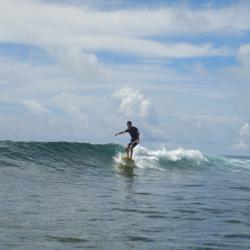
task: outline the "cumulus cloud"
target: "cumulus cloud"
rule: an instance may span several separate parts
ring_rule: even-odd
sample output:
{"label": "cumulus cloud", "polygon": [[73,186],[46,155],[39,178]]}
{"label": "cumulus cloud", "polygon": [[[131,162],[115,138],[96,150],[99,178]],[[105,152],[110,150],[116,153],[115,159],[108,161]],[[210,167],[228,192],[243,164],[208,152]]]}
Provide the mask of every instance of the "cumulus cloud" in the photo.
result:
{"label": "cumulus cloud", "polygon": [[234,146],[234,148],[238,150],[242,150],[249,149],[250,147],[250,127],[248,123],[244,123],[240,129],[238,133],[239,134],[238,141]]}
{"label": "cumulus cloud", "polygon": [[250,127],[248,123],[245,123],[241,128],[239,132],[239,135],[242,137],[249,137],[250,135]]}
{"label": "cumulus cloud", "polygon": [[23,105],[30,111],[35,114],[48,114],[49,112],[50,111],[37,101],[33,100],[25,100],[24,102],[23,100]]}
{"label": "cumulus cloud", "polygon": [[119,105],[119,108],[120,112],[124,114],[128,119],[138,117],[150,123],[157,123],[158,121],[154,107],[149,99],[144,97],[142,93],[138,90],[130,87],[125,86],[120,89],[115,91],[112,95],[114,99],[118,101]]}

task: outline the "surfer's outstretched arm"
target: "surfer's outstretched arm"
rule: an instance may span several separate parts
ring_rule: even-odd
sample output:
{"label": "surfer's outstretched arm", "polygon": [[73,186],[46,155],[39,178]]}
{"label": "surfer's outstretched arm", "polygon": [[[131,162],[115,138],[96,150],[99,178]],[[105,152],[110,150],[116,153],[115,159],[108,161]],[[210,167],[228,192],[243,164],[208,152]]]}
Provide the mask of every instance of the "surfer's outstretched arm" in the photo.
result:
{"label": "surfer's outstretched arm", "polygon": [[117,133],[114,135],[115,136],[126,133],[128,131],[122,131]]}

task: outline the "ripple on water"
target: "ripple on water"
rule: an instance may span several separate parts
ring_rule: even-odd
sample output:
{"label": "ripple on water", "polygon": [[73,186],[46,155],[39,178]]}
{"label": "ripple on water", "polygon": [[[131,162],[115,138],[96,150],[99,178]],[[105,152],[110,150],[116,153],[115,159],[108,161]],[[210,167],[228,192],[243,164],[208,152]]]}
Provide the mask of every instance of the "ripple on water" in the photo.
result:
{"label": "ripple on water", "polygon": [[198,212],[199,211],[185,209],[176,209],[177,212],[185,213],[194,214]]}
{"label": "ripple on water", "polygon": [[153,215],[148,215],[145,217],[149,218],[153,218],[158,219],[156,218],[163,219],[167,218],[167,216],[161,215],[157,215],[151,214]]}
{"label": "ripple on water", "polygon": [[242,221],[234,219],[230,219],[232,220],[225,220],[224,222],[228,223],[237,224],[242,224]]}
{"label": "ripple on water", "polygon": [[204,206],[208,204],[207,203],[199,202],[191,202],[188,204],[193,205],[199,205],[202,206],[200,205]]}
{"label": "ripple on water", "polygon": [[185,184],[182,186],[187,187],[202,187],[206,185],[201,184]]}
{"label": "ripple on water", "polygon": [[161,211],[147,210],[132,209],[116,208],[112,208],[113,212],[114,211],[129,212],[143,214],[157,214],[162,215],[165,213],[159,212]]}
{"label": "ripple on water", "polygon": [[231,209],[221,209],[206,207],[202,207],[201,209],[205,211],[210,212],[214,214],[223,214],[229,212],[233,212],[233,210]]}
{"label": "ripple on water", "polygon": [[66,237],[50,236],[45,237],[48,239],[46,240],[52,241],[56,241],[66,243],[74,243],[87,242],[87,240],[82,238],[74,237]]}
{"label": "ripple on water", "polygon": [[139,229],[140,232],[147,233],[158,233],[163,231],[163,228],[161,227],[157,227],[159,228],[151,228],[143,229]]}
{"label": "ripple on water", "polygon": [[193,217],[189,217],[185,218],[182,219],[186,220],[197,221],[201,221],[205,220],[205,218]]}
{"label": "ripple on water", "polygon": [[145,192],[136,192],[133,194],[140,195],[153,195],[151,193]]}
{"label": "ripple on water", "polygon": [[233,238],[246,239],[250,239],[250,234],[228,234],[223,236],[226,238]]}
{"label": "ripple on water", "polygon": [[156,242],[154,240],[147,237],[137,236],[128,236],[128,239],[131,241],[135,241],[150,242]]}
{"label": "ripple on water", "polygon": [[250,191],[250,187],[244,186],[231,186],[228,188],[241,191],[245,191],[249,192]]}

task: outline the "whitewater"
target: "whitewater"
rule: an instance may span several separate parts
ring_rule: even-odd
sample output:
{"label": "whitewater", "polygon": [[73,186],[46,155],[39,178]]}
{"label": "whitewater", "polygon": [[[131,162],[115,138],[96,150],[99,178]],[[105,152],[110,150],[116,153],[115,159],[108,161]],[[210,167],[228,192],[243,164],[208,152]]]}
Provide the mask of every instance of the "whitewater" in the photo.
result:
{"label": "whitewater", "polygon": [[186,149],[182,148],[170,149],[163,147],[153,150],[140,146],[136,147],[134,155],[135,164],[133,168],[121,167],[121,158],[125,151],[123,146],[115,144],[99,144],[60,142],[22,142],[0,141],[0,249],[138,249],[250,249],[250,157],[210,155],[203,153],[196,149]]}

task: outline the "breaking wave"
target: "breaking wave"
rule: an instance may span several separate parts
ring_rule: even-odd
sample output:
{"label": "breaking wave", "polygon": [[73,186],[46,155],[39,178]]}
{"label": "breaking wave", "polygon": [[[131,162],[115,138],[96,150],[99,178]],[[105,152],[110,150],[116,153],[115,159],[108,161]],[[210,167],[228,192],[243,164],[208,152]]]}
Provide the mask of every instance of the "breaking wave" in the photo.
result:
{"label": "breaking wave", "polygon": [[[23,142],[1,141],[0,144],[0,166],[8,166],[23,167],[32,165],[47,166],[55,168],[74,167],[94,167],[98,168],[103,167],[111,167],[125,152],[124,147],[116,144],[97,144],[83,143],[61,142]],[[250,157],[238,157],[214,156],[202,154],[199,150],[178,148],[179,149],[169,150],[163,147],[155,150],[150,150],[141,146],[135,148],[134,157],[135,163],[138,168],[145,169],[149,168],[162,169],[185,168],[233,168],[237,170],[237,168],[250,170]]]}

